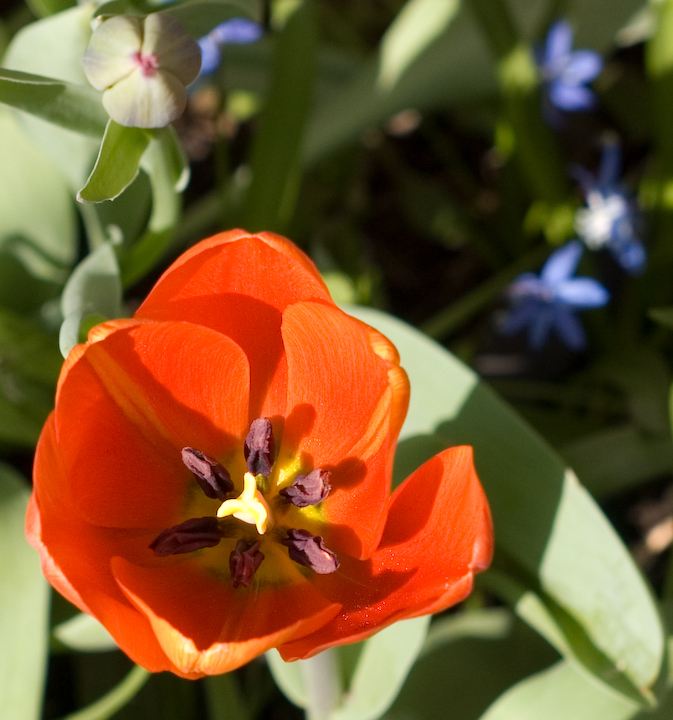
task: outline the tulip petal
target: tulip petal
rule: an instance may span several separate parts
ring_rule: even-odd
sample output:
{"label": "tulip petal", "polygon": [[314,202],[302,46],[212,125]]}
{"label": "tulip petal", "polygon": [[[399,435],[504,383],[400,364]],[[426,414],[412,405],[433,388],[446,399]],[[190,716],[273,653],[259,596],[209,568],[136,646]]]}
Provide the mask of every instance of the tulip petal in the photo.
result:
{"label": "tulip petal", "polygon": [[[197,485],[181,461],[181,449],[186,446],[194,447],[224,463],[242,463],[242,444],[247,428],[248,365],[243,352],[233,341],[209,329],[184,323],[158,323],[129,320],[107,323],[92,330],[89,341],[61,383],[57,397],[56,430],[70,482],[65,484],[82,516],[91,523],[109,527],[154,527],[159,531],[182,520],[187,493]],[[106,487],[115,487],[115,493],[108,493]],[[71,435],[77,431],[77,442]]]}
{"label": "tulip petal", "polygon": [[391,455],[407,408],[408,386],[406,376],[399,367],[396,350],[383,336],[336,308],[317,303],[302,302],[289,307],[283,315],[282,331],[288,363],[288,378],[286,418],[278,464],[281,468],[292,465],[296,458],[306,454],[312,466],[301,470],[330,467],[332,491],[323,504],[327,525],[325,540],[327,545],[357,557],[366,558],[379,542],[385,519],[384,511],[390,490],[392,459]]}
{"label": "tulip petal", "polygon": [[35,489],[30,501],[26,525],[27,538],[40,554],[43,571],[50,583],[65,597],[82,611],[93,615],[108,628],[121,648],[134,660],[153,672],[171,669],[171,664],[159,645],[147,619],[133,607],[120,591],[110,573],[110,558],[126,549],[134,560],[147,550],[148,537],[120,537],[119,532],[112,535],[84,522],[76,512],[66,493],[62,492],[68,481],[56,437],[53,413],[45,425],[37,447],[34,471]]}
{"label": "tulip petal", "polygon": [[487,502],[473,466],[471,448],[459,447],[444,451],[427,462],[407,479],[391,497],[387,521],[381,544],[368,562],[354,562],[342,557],[342,567],[334,575],[314,578],[314,584],[326,597],[343,603],[342,612],[315,633],[277,648],[287,661],[307,657],[329,646],[363,639],[395,621],[442,610],[464,599],[471,592],[473,575],[489,566],[493,548],[492,525]]}
{"label": "tulip petal", "polygon": [[286,306],[301,300],[320,299],[330,302],[330,296],[315,267],[293,244],[283,238],[267,233],[251,236],[241,230],[234,230],[201,242],[186,252],[165,272],[136,313],[136,317],[158,320],[185,320],[215,329],[230,337],[245,351],[250,363],[251,385],[249,422],[261,416],[271,417],[285,414],[286,373],[280,329],[281,315]]}
{"label": "tulip petal", "polygon": [[[206,572],[194,562],[163,568],[140,568],[118,557],[111,563],[118,583],[128,598],[148,619],[162,647],[175,666],[173,671],[184,677],[194,678],[231,671],[281,642],[312,632],[339,613],[340,605],[327,600],[286,560],[288,568],[292,574],[291,581],[281,586],[235,588],[210,572]],[[273,562],[282,561],[280,557],[273,557]]]}

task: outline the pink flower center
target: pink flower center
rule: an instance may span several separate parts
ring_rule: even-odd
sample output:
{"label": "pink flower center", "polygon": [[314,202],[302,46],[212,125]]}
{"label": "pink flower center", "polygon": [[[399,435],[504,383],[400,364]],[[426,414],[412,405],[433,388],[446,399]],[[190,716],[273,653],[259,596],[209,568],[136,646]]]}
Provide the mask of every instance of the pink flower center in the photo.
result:
{"label": "pink flower center", "polygon": [[156,54],[152,53],[143,56],[139,51],[133,54],[134,59],[140,67],[144,77],[152,78],[155,75],[159,68],[159,62]]}

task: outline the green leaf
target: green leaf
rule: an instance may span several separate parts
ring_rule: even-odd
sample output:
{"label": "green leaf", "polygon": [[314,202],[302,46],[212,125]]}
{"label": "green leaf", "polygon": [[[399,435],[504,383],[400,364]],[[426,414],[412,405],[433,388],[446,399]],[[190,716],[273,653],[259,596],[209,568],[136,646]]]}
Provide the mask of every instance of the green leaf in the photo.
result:
{"label": "green leaf", "polygon": [[108,117],[101,103],[100,93],[90,87],[7,69],[0,69],[0,101],[17,109],[25,111],[59,126],[76,132],[100,138],[103,134]]}
{"label": "green leaf", "polygon": [[315,63],[318,44],[316,8],[313,0],[305,0],[300,8],[294,13],[285,26],[276,45],[271,84],[260,122],[260,128],[252,150],[252,181],[247,193],[243,224],[251,232],[262,230],[282,231],[293,216],[300,178],[299,151],[305,123],[311,102],[315,78]]}
{"label": "green leaf", "polygon": [[[404,458],[406,439],[410,438],[415,460],[421,459],[420,446],[429,435],[427,450],[434,453],[439,439],[447,446],[465,444],[474,446],[476,466],[492,508],[498,552],[515,560],[524,570],[537,579],[544,593],[578,624],[586,638],[612,663],[611,674],[601,674],[600,681],[615,686],[628,679],[644,705],[651,705],[664,654],[664,632],[651,592],[628,552],[594,501],[552,450],[471,371],[438,345],[398,320],[369,308],[349,308],[349,312],[379,329],[396,344],[411,381],[412,392],[409,410],[397,456]],[[574,644],[574,637],[566,637],[567,643]]]}
{"label": "green leaf", "polygon": [[107,630],[93,617],[84,613],[80,613],[60,624],[54,628],[53,633],[57,640],[72,649],[82,652],[101,652],[119,649],[117,644]]}
{"label": "green leaf", "polygon": [[300,661],[286,663],[275,648],[265,654],[266,659],[270,670],[276,683],[285,696],[294,704],[299,707],[305,708],[307,706],[308,698],[301,671]]}
{"label": "green leaf", "polygon": [[660,324],[670,329],[673,329],[673,308],[653,308],[648,311],[649,317]]}
{"label": "green leaf", "polygon": [[29,493],[26,481],[7,466],[0,465],[0,576],[0,679],[0,704],[3,720],[38,720],[41,716],[42,697],[46,670],[49,603],[49,587],[42,574],[38,555],[27,543],[24,532],[24,524]]}
{"label": "green leaf", "polygon": [[590,680],[568,662],[561,661],[550,668],[519,682],[506,692],[481,716],[481,720],[562,720],[629,720],[637,715],[641,709],[638,705],[609,692]]}
{"label": "green leaf", "polygon": [[138,174],[140,159],[150,141],[150,134],[141,128],[125,127],[110,119],[105,131],[97,160],[91,173],[84,186],[77,194],[77,200],[81,202],[101,202],[113,199],[122,193],[124,189],[130,185]]}
{"label": "green leaf", "polygon": [[[83,73],[82,59],[91,34],[90,23],[93,5],[86,3],[25,26],[14,36],[3,59],[3,66],[9,69],[63,81],[83,87],[83,98],[89,85]],[[90,137],[78,134],[37,117],[24,113],[19,113],[21,125],[30,138],[54,163],[56,168],[67,179],[72,190],[76,191],[82,184],[90,171],[99,143]]]}
{"label": "green leaf", "polygon": [[76,248],[76,228],[74,206],[67,183],[59,173],[49,158],[44,155],[30,142],[10,111],[0,107],[0,156],[2,160],[2,171],[0,175],[0,249],[16,256],[31,274],[46,280],[63,281],[66,269],[74,260]]}
{"label": "green leaf", "polygon": [[331,720],[374,720],[382,715],[395,700],[420,651],[427,634],[430,618],[426,616],[396,623],[378,633],[364,642],[362,652],[356,666],[354,675],[341,704],[330,716]]}
{"label": "green leaf", "polygon": [[61,327],[59,338],[59,345],[62,356],[66,357],[72,348],[84,339],[80,337],[80,325],[88,316],[95,315],[110,319],[122,317],[122,289],[119,268],[115,251],[110,244],[106,243],[88,256],[75,268],[64,289],[61,304],[64,321]]}

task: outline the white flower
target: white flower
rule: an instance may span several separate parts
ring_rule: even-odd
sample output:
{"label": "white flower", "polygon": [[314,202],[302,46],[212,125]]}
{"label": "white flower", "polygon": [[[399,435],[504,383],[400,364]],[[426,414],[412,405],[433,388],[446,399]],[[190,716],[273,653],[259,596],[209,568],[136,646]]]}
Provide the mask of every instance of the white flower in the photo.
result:
{"label": "white flower", "polygon": [[164,13],[154,13],[144,17],[117,15],[104,20],[94,31],[84,56],[84,71],[90,83],[98,90],[103,90],[102,104],[112,119],[122,125],[130,127],[155,128],[166,126],[178,118],[184,111],[187,99],[186,86],[196,78],[200,70],[201,56],[198,44],[186,31],[178,20]]}

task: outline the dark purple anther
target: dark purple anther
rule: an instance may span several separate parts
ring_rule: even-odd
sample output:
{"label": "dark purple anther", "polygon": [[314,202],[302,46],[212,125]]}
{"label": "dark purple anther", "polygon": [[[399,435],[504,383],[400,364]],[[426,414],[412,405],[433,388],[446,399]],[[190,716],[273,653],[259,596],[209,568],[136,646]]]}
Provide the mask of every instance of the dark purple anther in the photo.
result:
{"label": "dark purple anther", "polygon": [[330,472],[317,467],[307,475],[298,475],[293,482],[291,486],[280,490],[279,494],[294,505],[298,507],[305,507],[315,505],[323,501],[328,495],[331,489],[329,482]]}
{"label": "dark purple anther", "polygon": [[244,447],[244,454],[247,464],[247,470],[255,476],[260,474],[266,477],[270,474],[274,458],[275,446],[271,422],[266,418],[258,418],[252,422],[249,432],[245,440]]}
{"label": "dark purple anther", "polygon": [[183,463],[194,475],[201,488],[207,497],[224,501],[234,489],[234,485],[227,470],[218,461],[191,447],[184,447],[181,452]]}
{"label": "dark purple anther", "polygon": [[193,518],[161,532],[149,546],[157,557],[165,557],[170,555],[187,553],[206,548],[216,546],[220,541],[222,537],[216,517],[204,517],[202,518]]}
{"label": "dark purple anther", "polygon": [[335,553],[325,547],[322,537],[312,535],[308,531],[300,529],[290,529],[282,544],[288,547],[289,556],[293,561],[310,568],[318,574],[329,574],[335,571],[340,565]]}
{"label": "dark purple anther", "polygon": [[229,563],[233,587],[236,588],[242,585],[247,588],[254,575],[265,556],[259,550],[260,544],[258,541],[253,543],[243,540],[239,540],[235,548],[230,554]]}

